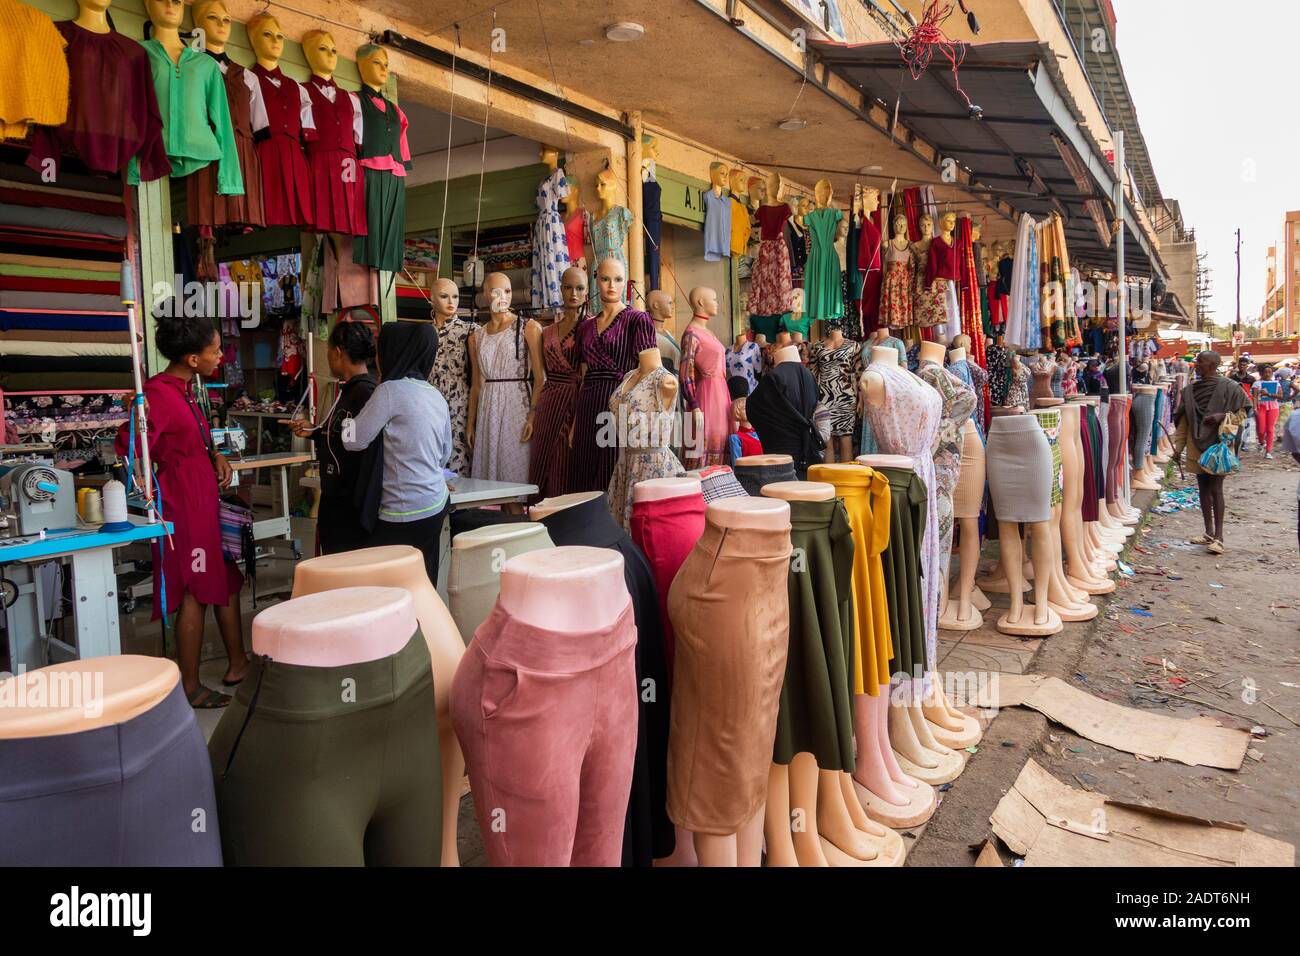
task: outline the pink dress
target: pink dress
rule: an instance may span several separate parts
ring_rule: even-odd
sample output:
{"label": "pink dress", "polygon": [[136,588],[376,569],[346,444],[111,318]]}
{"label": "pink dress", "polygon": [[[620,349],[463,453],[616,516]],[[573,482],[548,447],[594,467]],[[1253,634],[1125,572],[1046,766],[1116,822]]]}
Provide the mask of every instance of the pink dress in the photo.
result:
{"label": "pink dress", "polygon": [[726,383],[725,347],[710,330],[691,325],[682,336],[682,355],[681,384],[688,411],[700,411],[703,415],[703,434],[690,436],[693,440],[687,442],[686,456],[695,468],[726,463],[727,441],[731,431],[730,412],[730,393]]}

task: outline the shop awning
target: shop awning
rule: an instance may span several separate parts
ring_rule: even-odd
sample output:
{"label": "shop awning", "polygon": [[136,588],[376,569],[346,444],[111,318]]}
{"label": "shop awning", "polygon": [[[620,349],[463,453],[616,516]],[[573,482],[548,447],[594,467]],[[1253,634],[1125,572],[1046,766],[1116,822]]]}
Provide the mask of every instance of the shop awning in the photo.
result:
{"label": "shop awning", "polygon": [[[810,45],[823,65],[893,113],[897,101],[900,139],[910,130],[969,170],[975,184],[1003,191],[996,196],[1016,210],[1042,218],[1055,211],[1063,215],[1072,261],[1113,269],[1114,251],[1105,224],[1113,217],[1114,171],[1088,130],[1083,126],[1069,98],[1062,94],[1054,53],[1037,42],[1001,42],[970,45],[956,78],[947,58],[937,50],[928,70],[914,81],[892,42],[853,44],[815,41]],[[1126,249],[1127,271],[1134,275],[1167,277],[1159,256],[1139,227],[1130,200]],[[982,111],[982,118],[975,120],[962,92]]]}

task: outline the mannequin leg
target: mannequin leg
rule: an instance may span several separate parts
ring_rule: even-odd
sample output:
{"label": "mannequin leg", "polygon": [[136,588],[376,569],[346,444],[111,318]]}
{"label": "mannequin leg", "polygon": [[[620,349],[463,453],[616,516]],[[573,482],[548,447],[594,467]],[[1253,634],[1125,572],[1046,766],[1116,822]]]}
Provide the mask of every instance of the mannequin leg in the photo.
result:
{"label": "mannequin leg", "polygon": [[873,711],[877,718],[875,722],[876,737],[880,753],[891,780],[906,799],[906,791],[916,789],[924,785],[904,772],[898,763],[889,738],[889,715],[894,706],[890,694],[883,693],[875,699]]}
{"label": "mannequin leg", "polygon": [[850,773],[842,771],[835,775],[841,790],[841,798],[848,814],[855,829],[872,838],[878,839],[886,836],[886,829],[870,819],[857,799],[853,788],[852,777]]}
{"label": "mannequin leg", "polygon": [[766,849],[766,866],[771,867],[796,867],[800,865],[795,852],[792,834],[790,806],[790,768],[786,765],[772,763],[769,772],[769,785],[765,813],[764,833]]}
{"label": "mannequin leg", "polygon": [[800,867],[823,867],[828,865],[823,852],[819,836],[818,805],[818,768],[813,754],[804,752],[795,755],[789,769],[789,794],[790,808],[788,817],[796,859]]}
{"label": "mannequin leg", "polygon": [[462,782],[465,774],[465,759],[455,732],[448,721],[446,726],[439,726],[440,759],[442,778],[442,832],[441,867],[459,867],[459,859],[456,841]]}
{"label": "mannequin leg", "polygon": [[[894,757],[888,734],[888,714],[893,709],[888,692],[873,698],[864,694],[854,701],[861,709],[855,711],[855,730],[858,742],[858,761],[853,775],[841,774],[843,784],[850,789],[852,799],[866,816],[888,827],[899,828],[916,825],[930,819],[938,804],[932,787],[903,773]],[[887,779],[894,797],[890,801],[863,783],[865,766],[863,759],[872,755],[888,768]],[[885,842],[892,842],[886,833]]]}
{"label": "mannequin leg", "polygon": [[1004,633],[1026,636],[1044,636],[1057,633],[1062,629],[1060,618],[1048,605],[1047,592],[1050,581],[1049,558],[1051,551],[1048,522],[1030,524],[1030,533],[1034,543],[1034,564],[1036,572],[1033,590],[1035,604],[1031,607],[1025,604],[1019,570],[1022,558],[1020,537],[1007,529],[1014,529],[1014,525],[1001,524],[1000,533],[1004,549],[1009,539],[1011,544],[1006,556],[1007,566],[1015,569],[1010,609],[1000,617],[996,627]]}
{"label": "mannequin leg", "polygon": [[837,771],[819,770],[817,784],[817,814],[818,830],[823,840],[855,860],[868,862],[877,858],[878,852],[865,835],[856,828],[845,803]]}
{"label": "mannequin leg", "polygon": [[737,834],[719,835],[714,834],[694,833],[693,838],[700,867],[737,867],[738,861]]}
{"label": "mannequin leg", "polygon": [[959,549],[959,575],[956,595],[941,606],[945,610],[939,622],[940,629],[963,631],[978,628],[982,623],[982,616],[972,604],[972,592],[974,588],[980,550],[978,518],[961,518],[960,523],[961,542]]}
{"label": "mannequin leg", "polygon": [[920,743],[928,750],[943,755],[959,753],[939,742],[934,736],[929,722],[925,716],[922,703],[919,702],[913,706],[906,708]]}
{"label": "mannequin leg", "polygon": [[760,806],[750,820],[742,826],[735,837],[738,866],[756,868],[762,866],[763,828],[765,816],[765,808]]}
{"label": "mannequin leg", "polygon": [[888,751],[892,755],[887,736],[882,747],[880,729],[876,725],[883,715],[879,706],[879,700],[888,701],[888,695],[882,692],[880,696],[858,695],[854,697],[854,713],[855,737],[859,741],[856,766],[853,776],[860,784],[883,801],[894,806],[904,806],[908,798],[896,788],[894,776],[886,762],[884,753]]}
{"label": "mannequin leg", "polygon": [[[937,785],[949,782],[959,776],[966,765],[962,755],[946,747],[934,740],[920,708],[920,703],[909,696],[907,701],[890,707],[890,735],[894,741],[900,765],[905,771],[926,783]],[[921,760],[913,759],[909,754],[916,754]]]}
{"label": "mannequin leg", "polygon": [[935,771],[939,770],[939,761],[927,751],[919,739],[910,715],[910,705],[906,704],[892,705],[889,711],[889,729],[890,739],[897,756],[902,757],[918,770]]}

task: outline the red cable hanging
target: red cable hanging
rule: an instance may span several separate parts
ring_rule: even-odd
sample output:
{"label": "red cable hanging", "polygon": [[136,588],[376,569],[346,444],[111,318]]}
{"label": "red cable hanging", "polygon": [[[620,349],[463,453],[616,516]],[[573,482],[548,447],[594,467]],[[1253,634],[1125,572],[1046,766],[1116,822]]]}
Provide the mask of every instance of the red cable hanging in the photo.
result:
{"label": "red cable hanging", "polygon": [[[943,31],[943,25],[955,10],[953,3],[942,0],[929,0],[922,13],[920,20],[908,35],[901,41],[895,41],[903,61],[907,66],[913,79],[918,80],[929,69],[936,47],[950,62],[957,91],[963,98],[968,108],[973,105],[969,97],[961,87],[959,69],[965,58],[968,45],[963,41],[949,39]],[[973,20],[973,13],[968,12],[968,19]],[[963,1],[962,8],[967,10]]]}

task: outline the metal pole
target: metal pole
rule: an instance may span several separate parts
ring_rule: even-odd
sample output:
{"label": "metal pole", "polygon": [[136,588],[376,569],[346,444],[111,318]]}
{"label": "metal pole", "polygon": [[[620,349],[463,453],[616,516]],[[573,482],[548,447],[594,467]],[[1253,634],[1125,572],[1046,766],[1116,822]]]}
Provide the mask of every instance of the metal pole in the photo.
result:
{"label": "metal pole", "polygon": [[1236,312],[1234,328],[1234,363],[1240,360],[1241,344],[1236,341],[1238,333],[1242,332],[1241,319],[1241,231],[1239,227],[1236,231]]}
{"label": "metal pole", "polygon": [[1127,355],[1126,328],[1128,315],[1127,279],[1125,269],[1125,249],[1126,203],[1124,189],[1126,170],[1124,132],[1121,128],[1116,134],[1116,173],[1117,177],[1115,201],[1117,211],[1117,262],[1118,308],[1119,392],[1123,395],[1127,390]]}

